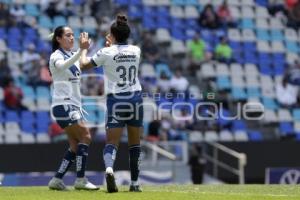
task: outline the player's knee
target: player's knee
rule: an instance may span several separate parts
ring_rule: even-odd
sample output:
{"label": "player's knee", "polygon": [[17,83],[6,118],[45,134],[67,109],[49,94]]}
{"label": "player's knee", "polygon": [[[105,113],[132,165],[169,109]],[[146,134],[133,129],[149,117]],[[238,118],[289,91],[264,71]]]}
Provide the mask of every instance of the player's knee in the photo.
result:
{"label": "player's knee", "polygon": [[91,136],[90,131],[89,133],[88,129],[85,128],[82,132],[81,137],[81,142],[80,140],[81,143],[90,144],[92,139]]}

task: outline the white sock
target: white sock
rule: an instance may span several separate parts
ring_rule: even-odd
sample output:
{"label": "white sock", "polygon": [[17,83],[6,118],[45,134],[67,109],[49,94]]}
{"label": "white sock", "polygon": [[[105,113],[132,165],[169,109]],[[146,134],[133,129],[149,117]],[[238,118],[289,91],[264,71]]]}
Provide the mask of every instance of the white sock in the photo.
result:
{"label": "white sock", "polygon": [[113,169],[111,167],[107,167],[106,169],[106,173],[113,174]]}

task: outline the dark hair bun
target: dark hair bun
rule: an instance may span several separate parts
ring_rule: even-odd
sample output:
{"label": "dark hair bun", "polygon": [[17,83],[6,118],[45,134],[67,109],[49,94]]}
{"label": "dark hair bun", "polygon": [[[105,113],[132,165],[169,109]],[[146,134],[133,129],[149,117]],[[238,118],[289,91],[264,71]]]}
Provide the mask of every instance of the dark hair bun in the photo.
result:
{"label": "dark hair bun", "polygon": [[127,25],[127,17],[124,15],[120,14],[118,15],[117,16],[116,21],[117,25]]}

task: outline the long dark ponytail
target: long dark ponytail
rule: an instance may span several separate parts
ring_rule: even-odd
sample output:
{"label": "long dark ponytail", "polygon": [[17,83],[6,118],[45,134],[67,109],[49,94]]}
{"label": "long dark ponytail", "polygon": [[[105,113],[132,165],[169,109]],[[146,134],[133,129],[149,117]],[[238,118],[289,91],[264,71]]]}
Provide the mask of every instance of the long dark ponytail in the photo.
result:
{"label": "long dark ponytail", "polygon": [[121,14],[118,14],[116,18],[116,21],[112,24],[110,29],[111,33],[114,37],[118,43],[125,43],[129,37],[130,33],[130,28],[128,24],[128,21],[126,16]]}
{"label": "long dark ponytail", "polygon": [[55,50],[59,49],[59,44],[56,38],[57,37],[62,37],[62,34],[63,36],[65,26],[59,26],[55,29],[52,39],[52,52],[57,51]]}

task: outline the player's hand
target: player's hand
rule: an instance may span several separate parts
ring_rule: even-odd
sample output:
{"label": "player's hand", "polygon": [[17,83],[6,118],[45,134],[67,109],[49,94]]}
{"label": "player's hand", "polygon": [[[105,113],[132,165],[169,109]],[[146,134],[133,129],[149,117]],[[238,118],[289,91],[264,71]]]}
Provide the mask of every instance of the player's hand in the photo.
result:
{"label": "player's hand", "polygon": [[109,33],[106,37],[105,47],[110,47],[112,44],[112,38],[110,34]]}
{"label": "player's hand", "polygon": [[88,49],[90,45],[91,40],[90,42],[90,40],[87,32],[82,32],[81,34],[80,32],[79,45],[80,49]]}

